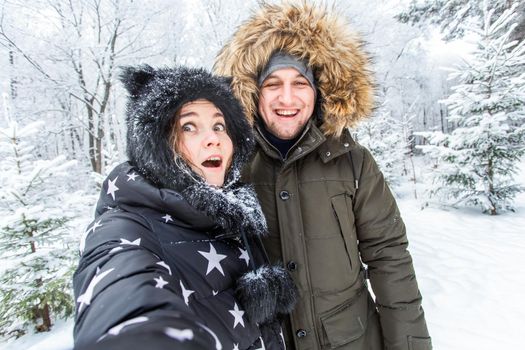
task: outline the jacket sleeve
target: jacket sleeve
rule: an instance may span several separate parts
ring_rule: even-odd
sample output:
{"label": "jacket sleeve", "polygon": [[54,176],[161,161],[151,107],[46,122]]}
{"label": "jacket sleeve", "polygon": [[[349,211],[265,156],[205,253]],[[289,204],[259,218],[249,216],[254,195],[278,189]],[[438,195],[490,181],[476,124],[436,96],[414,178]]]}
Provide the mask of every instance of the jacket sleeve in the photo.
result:
{"label": "jacket sleeve", "polygon": [[359,185],[355,197],[354,209],[359,247],[363,262],[367,264],[372,288],[376,296],[376,304],[378,309],[384,342],[385,349],[406,350],[432,349],[431,343],[421,303],[422,298],[417,283],[411,256],[407,249],[408,245],[405,226],[400,216],[399,210],[393,196],[369,151],[363,148],[363,162]]}
{"label": "jacket sleeve", "polygon": [[114,210],[103,215],[89,227],[79,264],[73,278],[76,306],[74,337],[76,349],[159,349],[184,347],[190,349],[215,349],[216,345],[214,334],[202,324],[186,304],[182,295],[179,278],[162,259],[162,251],[154,234],[150,230],[146,221],[133,214]]}

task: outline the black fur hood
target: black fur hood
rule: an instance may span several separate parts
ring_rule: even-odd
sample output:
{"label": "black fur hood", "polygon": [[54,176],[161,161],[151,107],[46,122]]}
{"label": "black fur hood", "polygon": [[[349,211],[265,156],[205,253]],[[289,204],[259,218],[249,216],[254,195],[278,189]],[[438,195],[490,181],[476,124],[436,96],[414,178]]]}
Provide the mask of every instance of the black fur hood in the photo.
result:
{"label": "black fur hood", "polygon": [[[222,77],[214,76],[204,69],[180,67],[156,69],[146,65],[136,67],[124,67],[120,77],[129,94],[127,109],[127,152],[130,164],[137,168],[138,172],[160,189],[176,190],[194,208],[212,218],[223,231],[230,234],[240,236],[242,232],[252,235],[264,235],[267,229],[266,222],[252,188],[239,182],[240,171],[249,158],[254,147],[253,131],[243,114],[242,108],[230,90],[229,81]],[[219,108],[224,115],[227,131],[233,143],[234,151],[232,164],[226,176],[224,185],[220,188],[214,188],[210,186],[184,162],[175,162],[176,155],[170,144],[170,135],[176,112],[186,103],[204,98]],[[240,226],[238,218],[243,218]]]}
{"label": "black fur hood", "polygon": [[124,67],[120,76],[121,80],[129,94],[126,117],[127,123],[127,154],[131,164],[137,167],[140,173],[159,187],[180,191],[195,183],[195,178],[204,183],[203,179],[188,167],[181,169],[175,162],[175,155],[169,140],[176,111],[186,103],[200,99],[206,99],[220,109],[224,116],[228,134],[233,142],[234,154],[232,165],[226,177],[224,187],[232,186],[239,178],[241,168],[249,158],[254,146],[253,130],[244,117],[243,110],[231,91],[229,86],[230,81],[225,78],[214,76],[204,69],[179,67],[157,69],[147,65],[135,67]]}

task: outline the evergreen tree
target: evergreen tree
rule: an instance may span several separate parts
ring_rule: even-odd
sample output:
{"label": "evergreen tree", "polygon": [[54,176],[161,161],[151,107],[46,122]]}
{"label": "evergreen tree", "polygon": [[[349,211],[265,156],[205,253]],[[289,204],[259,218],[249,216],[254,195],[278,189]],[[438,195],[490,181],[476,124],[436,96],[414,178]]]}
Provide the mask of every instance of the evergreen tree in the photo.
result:
{"label": "evergreen tree", "polygon": [[449,108],[449,121],[457,128],[451,133],[420,133],[429,139],[431,145],[423,147],[425,151],[430,152],[437,158],[438,165],[430,195],[437,195],[443,203],[455,205],[469,205],[480,206],[484,212],[494,215],[503,210],[512,210],[512,201],[516,194],[523,190],[514,180],[519,160],[525,153],[525,41],[519,42],[508,40],[515,25],[510,25],[516,17],[516,5],[492,21],[493,10],[484,9],[484,20],[481,26],[468,28],[480,36],[477,48],[462,66],[456,68],[450,76],[459,82],[453,88],[453,92],[444,102]]}
{"label": "evergreen tree", "polygon": [[412,0],[406,9],[397,15],[396,19],[402,23],[408,23],[423,26],[429,23],[437,25],[446,40],[451,40],[464,37],[466,27],[463,25],[473,20],[476,21],[484,18],[484,3],[488,1],[488,6],[493,9],[496,17],[500,16],[504,11],[516,6],[518,15],[515,19],[517,26],[511,35],[512,39],[521,40],[525,37],[525,3],[521,0],[487,0],[483,1],[477,0]]}
{"label": "evergreen tree", "polygon": [[37,331],[49,331],[55,318],[71,316],[74,309],[71,281],[76,259],[76,245],[69,237],[66,224],[68,220],[68,210],[61,194],[65,186],[57,183],[65,174],[64,170],[72,164],[61,157],[51,160],[38,160],[35,155],[39,150],[30,143],[31,138],[41,127],[42,123],[33,123],[24,127],[19,127],[16,122],[8,121],[8,127],[0,130],[0,186],[2,190],[0,196],[0,254],[3,264],[0,274],[0,334],[8,337],[24,335],[33,325]]}
{"label": "evergreen tree", "polygon": [[374,157],[386,180],[391,186],[395,186],[399,184],[401,176],[405,168],[405,156],[409,151],[409,144],[404,135],[403,127],[401,122],[393,118],[389,112],[381,108],[373,117],[359,125],[356,137],[360,144],[368,148]]}

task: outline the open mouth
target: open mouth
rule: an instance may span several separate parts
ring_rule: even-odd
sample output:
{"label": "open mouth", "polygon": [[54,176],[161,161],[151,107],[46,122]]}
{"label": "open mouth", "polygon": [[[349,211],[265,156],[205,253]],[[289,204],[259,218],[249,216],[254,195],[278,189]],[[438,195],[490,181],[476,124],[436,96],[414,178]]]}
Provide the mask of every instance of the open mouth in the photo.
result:
{"label": "open mouth", "polygon": [[219,157],[215,157],[215,156],[209,158],[203,162],[201,163],[203,167],[210,168],[217,168],[221,166],[222,164],[222,159]]}
{"label": "open mouth", "polygon": [[274,113],[281,117],[292,117],[296,116],[299,112],[299,110],[297,109],[276,109]]}

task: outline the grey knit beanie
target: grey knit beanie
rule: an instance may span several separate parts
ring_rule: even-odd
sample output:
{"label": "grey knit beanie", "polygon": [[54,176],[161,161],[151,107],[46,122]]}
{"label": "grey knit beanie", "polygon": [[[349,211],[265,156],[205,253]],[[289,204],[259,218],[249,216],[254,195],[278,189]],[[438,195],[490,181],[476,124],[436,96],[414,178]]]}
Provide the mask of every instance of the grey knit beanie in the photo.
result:
{"label": "grey knit beanie", "polygon": [[292,68],[296,69],[299,73],[307,79],[310,85],[316,94],[316,88],[315,81],[312,69],[308,66],[306,60],[300,59],[285,52],[279,51],[273,54],[264,68],[261,72],[258,77],[258,87],[261,87],[266,78],[271,74],[276,71],[283,68]]}

